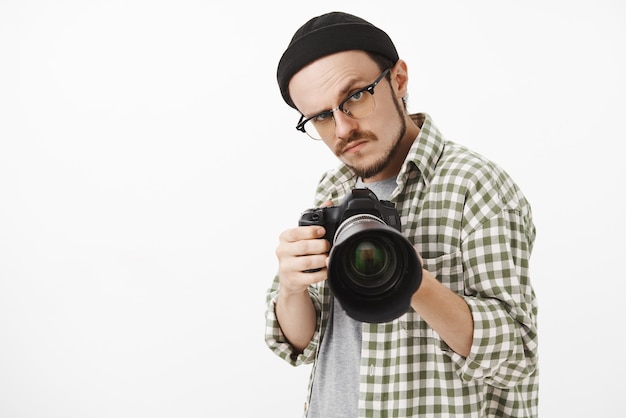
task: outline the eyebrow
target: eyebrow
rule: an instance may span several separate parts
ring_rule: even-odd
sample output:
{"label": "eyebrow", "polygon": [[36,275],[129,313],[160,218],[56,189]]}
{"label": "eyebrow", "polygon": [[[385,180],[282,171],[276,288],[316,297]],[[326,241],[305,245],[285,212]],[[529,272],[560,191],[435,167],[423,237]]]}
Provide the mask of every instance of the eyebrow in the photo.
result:
{"label": "eyebrow", "polygon": [[[340,103],[348,97],[349,93],[353,91],[359,89],[355,89],[354,85],[360,81],[355,77],[348,79],[348,81],[342,89],[338,92],[337,96],[341,98],[338,103]],[[330,111],[333,108],[327,108],[313,113],[310,117],[314,117],[323,113]]]}
{"label": "eyebrow", "polygon": [[338,93],[343,97],[346,98],[350,91],[354,89],[354,85],[358,83],[359,79],[358,81],[356,78],[351,78],[342,90]]}

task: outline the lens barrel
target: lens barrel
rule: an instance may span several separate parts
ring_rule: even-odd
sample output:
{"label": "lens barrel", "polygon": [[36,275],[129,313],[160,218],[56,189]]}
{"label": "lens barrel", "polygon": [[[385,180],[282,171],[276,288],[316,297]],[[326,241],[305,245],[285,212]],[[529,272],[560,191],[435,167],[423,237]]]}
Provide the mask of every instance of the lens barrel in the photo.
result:
{"label": "lens barrel", "polygon": [[397,230],[387,225],[378,217],[368,214],[358,214],[347,219],[338,227],[329,257],[328,276],[328,283],[333,293],[349,316],[358,321],[376,323],[391,321],[406,313],[410,306],[411,297],[421,283],[421,265],[412,244]]}

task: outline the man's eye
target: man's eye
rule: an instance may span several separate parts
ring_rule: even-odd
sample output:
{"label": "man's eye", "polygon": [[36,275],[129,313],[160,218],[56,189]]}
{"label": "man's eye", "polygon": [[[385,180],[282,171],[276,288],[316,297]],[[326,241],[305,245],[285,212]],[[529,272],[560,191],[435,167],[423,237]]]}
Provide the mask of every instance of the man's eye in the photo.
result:
{"label": "man's eye", "polygon": [[358,91],[349,97],[349,101],[350,101],[354,102],[359,101],[363,98],[364,92],[365,91]]}
{"label": "man's eye", "polygon": [[316,123],[322,123],[327,121],[331,119],[332,117],[332,113],[330,112],[324,112],[322,113],[321,113],[312,118],[311,120]]}

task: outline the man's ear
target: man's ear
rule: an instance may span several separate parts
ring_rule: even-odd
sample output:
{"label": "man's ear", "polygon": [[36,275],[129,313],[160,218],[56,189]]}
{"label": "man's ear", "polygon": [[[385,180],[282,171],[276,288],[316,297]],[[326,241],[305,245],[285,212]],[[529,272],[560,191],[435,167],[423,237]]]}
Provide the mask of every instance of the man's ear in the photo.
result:
{"label": "man's ear", "polygon": [[394,90],[396,97],[402,99],[407,95],[408,89],[408,69],[407,65],[405,61],[400,58],[392,68],[391,72],[391,84]]}

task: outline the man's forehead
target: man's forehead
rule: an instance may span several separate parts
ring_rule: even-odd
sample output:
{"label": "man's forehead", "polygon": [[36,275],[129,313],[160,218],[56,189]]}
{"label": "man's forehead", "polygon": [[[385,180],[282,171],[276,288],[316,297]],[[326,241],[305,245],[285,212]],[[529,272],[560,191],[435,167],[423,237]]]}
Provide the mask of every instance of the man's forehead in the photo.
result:
{"label": "man's forehead", "polygon": [[304,67],[294,75],[289,84],[289,91],[298,109],[303,110],[300,106],[308,108],[311,103],[315,109],[311,109],[308,113],[316,110],[323,111],[335,106],[352,91],[372,82],[371,78],[375,77],[378,66],[364,51],[344,51],[321,58]]}

